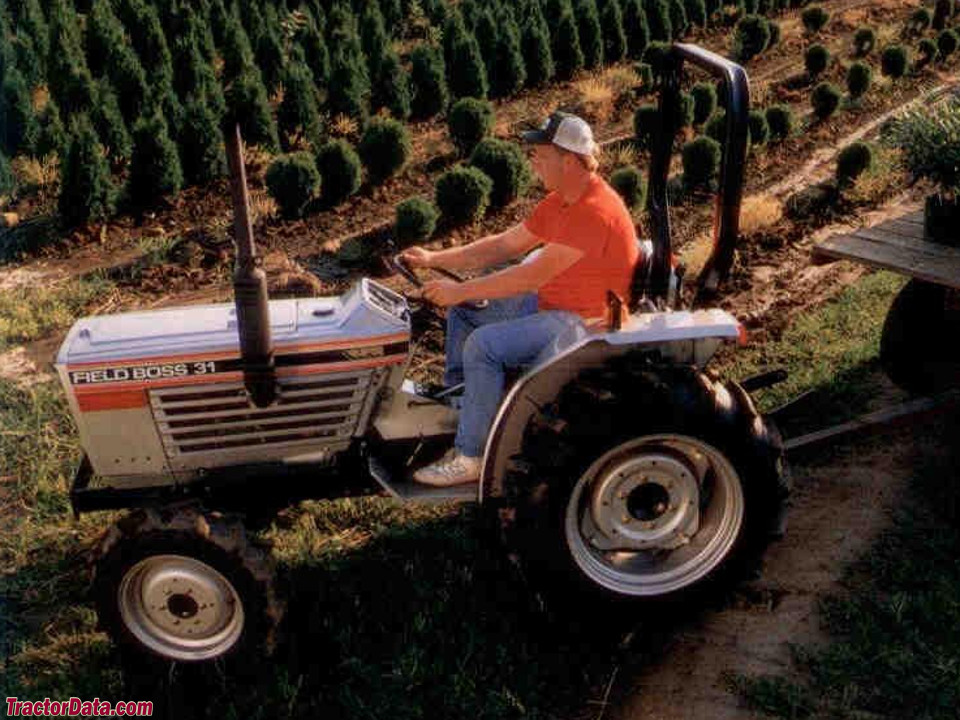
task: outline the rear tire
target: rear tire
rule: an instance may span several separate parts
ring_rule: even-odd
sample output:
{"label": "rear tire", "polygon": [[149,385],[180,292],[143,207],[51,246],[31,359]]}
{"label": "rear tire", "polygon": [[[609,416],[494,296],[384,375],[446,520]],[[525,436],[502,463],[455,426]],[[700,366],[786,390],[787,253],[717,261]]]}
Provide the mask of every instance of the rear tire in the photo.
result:
{"label": "rear tire", "polygon": [[256,656],[273,649],[273,634],[284,610],[274,595],[274,567],[267,552],[250,544],[239,518],[203,513],[192,507],[169,510],[138,510],[121,520],[106,533],[98,548],[94,576],[94,593],[100,624],[126,651],[173,662],[205,662],[253,650]]}
{"label": "rear tire", "polygon": [[734,383],[718,383],[692,368],[646,365],[626,357],[603,368],[586,370],[561,390],[556,401],[532,418],[525,431],[521,456],[514,459],[506,480],[507,498],[501,514],[501,534],[507,546],[551,613],[577,625],[623,628],[624,621],[636,621],[637,605],[670,602],[755,568],[770,539],[781,534],[789,484],[781,439],[775,427],[761,418],[746,393]]}
{"label": "rear tire", "polygon": [[960,326],[960,291],[912,278],[901,290],[892,303],[885,320],[880,343],[880,362],[887,376],[898,386],[911,393],[918,394],[936,393],[960,385],[960,350],[952,340],[953,334]]}

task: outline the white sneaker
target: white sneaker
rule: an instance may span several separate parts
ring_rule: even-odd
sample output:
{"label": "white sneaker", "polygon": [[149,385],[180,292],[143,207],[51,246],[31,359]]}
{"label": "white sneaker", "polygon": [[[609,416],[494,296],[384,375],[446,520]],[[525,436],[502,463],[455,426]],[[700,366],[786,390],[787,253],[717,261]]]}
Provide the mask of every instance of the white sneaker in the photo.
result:
{"label": "white sneaker", "polygon": [[437,487],[446,487],[479,481],[481,458],[465,456],[455,449],[451,449],[446,455],[437,462],[417,470],[412,477],[416,482]]}

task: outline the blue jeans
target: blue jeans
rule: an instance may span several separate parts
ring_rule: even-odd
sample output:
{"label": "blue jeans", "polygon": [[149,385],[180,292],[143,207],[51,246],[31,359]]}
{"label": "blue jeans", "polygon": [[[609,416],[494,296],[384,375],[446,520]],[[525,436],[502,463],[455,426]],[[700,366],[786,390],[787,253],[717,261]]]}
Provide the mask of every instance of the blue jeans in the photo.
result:
{"label": "blue jeans", "polygon": [[448,387],[464,381],[465,385],[455,446],[464,455],[477,458],[483,454],[489,430],[504,395],[505,373],[506,368],[527,369],[547,359],[588,334],[580,317],[576,313],[556,310],[537,312],[537,294],[528,293],[490,301],[486,308],[475,310],[460,306],[451,307],[447,317],[445,383]]}

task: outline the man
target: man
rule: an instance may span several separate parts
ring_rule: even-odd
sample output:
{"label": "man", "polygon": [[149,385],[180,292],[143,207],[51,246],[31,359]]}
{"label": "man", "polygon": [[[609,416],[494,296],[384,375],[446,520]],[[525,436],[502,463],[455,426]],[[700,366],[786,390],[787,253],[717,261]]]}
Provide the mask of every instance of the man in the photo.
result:
{"label": "man", "polygon": [[[555,111],[539,130],[523,133],[523,140],[533,145],[531,164],[549,194],[524,222],[497,235],[485,237],[466,246],[440,251],[412,247],[402,254],[408,265],[456,270],[485,269],[520,257],[539,245],[545,246],[535,259],[462,283],[441,280],[424,283],[423,297],[440,306],[450,306],[447,323],[445,385],[465,383],[455,447],[443,459],[414,473],[415,481],[434,486],[447,486],[478,481],[487,435],[503,397],[505,368],[534,365],[585,336],[589,327],[603,322],[608,289],[627,301],[633,272],[639,256],[633,220],[621,198],[597,173],[596,147],[589,124],[577,116]],[[487,299],[489,305],[479,310],[458,306],[465,301]]]}

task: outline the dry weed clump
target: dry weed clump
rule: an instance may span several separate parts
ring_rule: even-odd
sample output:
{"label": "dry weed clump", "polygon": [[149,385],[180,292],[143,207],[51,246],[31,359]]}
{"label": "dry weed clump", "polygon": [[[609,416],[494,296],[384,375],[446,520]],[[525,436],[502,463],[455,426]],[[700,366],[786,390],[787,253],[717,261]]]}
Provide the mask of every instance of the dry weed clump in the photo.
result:
{"label": "dry weed clump", "polygon": [[760,195],[746,198],[742,205],[740,217],[740,229],[742,234],[750,234],[774,225],[783,217],[783,207],[779,200],[769,195]]}
{"label": "dry weed clump", "polygon": [[857,205],[876,205],[881,203],[889,197],[892,190],[907,186],[909,180],[907,171],[902,162],[901,154],[898,150],[874,146],[874,162],[872,167],[858,177],[852,188],[846,191],[847,199]]}
{"label": "dry weed clump", "polygon": [[275,201],[266,190],[259,189],[252,189],[250,192],[250,211],[251,221],[254,226],[258,225],[261,220],[268,219],[276,215],[278,207]]}
{"label": "dry weed clump", "polygon": [[618,168],[637,164],[638,158],[638,153],[636,149],[628,144],[616,144],[612,146],[601,148],[597,154],[597,158],[600,164],[600,171],[605,177]]}
{"label": "dry weed clump", "polygon": [[359,137],[360,128],[357,120],[347,115],[339,114],[333,118],[330,124],[330,134],[334,137],[344,138],[354,141]]}
{"label": "dry weed clump", "polygon": [[578,114],[582,115],[589,123],[606,122],[612,114],[615,98],[613,88],[601,77],[595,76],[576,82],[575,87],[578,94],[577,108]]}

